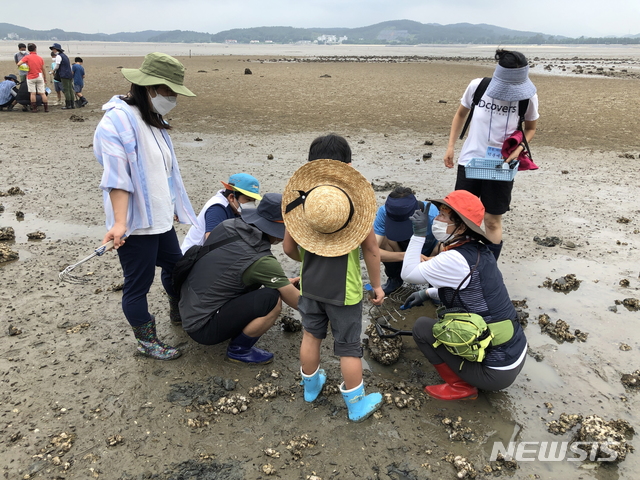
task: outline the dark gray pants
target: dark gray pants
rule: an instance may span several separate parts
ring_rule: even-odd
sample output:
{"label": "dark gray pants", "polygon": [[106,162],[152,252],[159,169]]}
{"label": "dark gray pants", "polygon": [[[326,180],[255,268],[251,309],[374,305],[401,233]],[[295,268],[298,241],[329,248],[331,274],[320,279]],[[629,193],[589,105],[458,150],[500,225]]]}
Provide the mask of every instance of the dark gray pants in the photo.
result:
{"label": "dark gray pants", "polygon": [[[473,362],[465,361],[460,357],[450,353],[442,344],[434,349],[433,344],[436,340],[432,332],[433,326],[438,320],[426,317],[421,317],[416,320],[413,330],[413,338],[420,350],[430,362],[435,365],[445,363],[463,380],[473,386],[486,391],[497,391],[506,388],[512,384],[522,369],[526,359],[518,366],[510,370],[496,370],[488,367],[481,362]],[[462,362],[462,369],[459,368]]]}

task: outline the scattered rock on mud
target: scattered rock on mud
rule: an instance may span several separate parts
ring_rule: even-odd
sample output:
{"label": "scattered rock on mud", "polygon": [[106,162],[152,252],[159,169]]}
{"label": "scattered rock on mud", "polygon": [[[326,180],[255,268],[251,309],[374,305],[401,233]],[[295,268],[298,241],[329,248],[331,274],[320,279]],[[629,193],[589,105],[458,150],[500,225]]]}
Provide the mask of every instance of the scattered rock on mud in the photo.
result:
{"label": "scattered rock on mud", "polygon": [[21,334],[22,334],[22,330],[18,328],[11,324],[8,327],[7,331],[7,335],[10,336],[17,336]]}
{"label": "scattered rock on mud", "polygon": [[369,350],[371,358],[384,365],[391,365],[398,361],[402,350],[402,340],[400,336],[388,338],[381,338],[376,329],[374,323],[370,323],[364,333],[369,337],[363,340],[365,347]]}
{"label": "scattered rock on mud", "polygon": [[541,238],[542,237],[536,236],[532,239],[539,245],[549,247],[554,247],[558,245],[562,244],[562,240],[558,237],[554,236]]}
{"label": "scattered rock on mud", "polygon": [[522,300],[512,300],[512,304],[514,305],[517,314],[517,318],[519,322],[524,329],[528,324],[529,313],[524,310],[528,308],[525,298]]}
{"label": "scattered rock on mud", "polygon": [[15,232],[13,228],[11,227],[1,227],[0,230],[0,241],[14,241],[15,239]]}
{"label": "scattered rock on mud", "polygon": [[527,354],[533,358],[538,362],[540,362],[544,360],[544,354],[538,351],[533,349],[529,346],[528,346],[527,350]]}
{"label": "scattered rock on mud", "polygon": [[6,196],[23,195],[25,194],[23,190],[20,189],[20,187],[15,186],[10,188],[9,188],[6,193],[2,192],[0,192],[0,196]]}
{"label": "scattered rock on mud", "polygon": [[636,298],[627,298],[621,301],[617,300],[614,302],[618,305],[622,304],[627,310],[632,311],[636,311],[640,310],[640,300]]}
{"label": "scattered rock on mud", "polygon": [[621,377],[621,383],[626,387],[632,388],[636,388],[640,387],[640,370],[636,370],[636,371],[630,374],[623,374]]}
{"label": "scattered rock on mud", "polygon": [[27,234],[27,238],[30,240],[36,240],[45,239],[46,237],[46,233],[38,230]]}
{"label": "scattered rock on mud", "polygon": [[18,259],[20,255],[16,252],[12,250],[6,245],[0,243],[0,264],[6,262]]}
{"label": "scattered rock on mud", "polygon": [[224,463],[213,461],[205,461],[199,462],[195,460],[189,460],[178,464],[172,465],[161,473],[153,474],[146,472],[136,475],[130,475],[125,473],[121,478],[123,480],[189,480],[193,479],[212,480],[244,480],[248,476],[239,462],[231,461]]}
{"label": "scattered rock on mud", "polygon": [[302,325],[300,320],[291,315],[284,314],[280,317],[280,321],[282,328],[285,332],[298,332],[302,330]]}
{"label": "scattered rock on mud", "polygon": [[571,327],[568,323],[560,319],[555,322],[552,322],[547,314],[541,314],[538,318],[538,322],[541,328],[541,332],[546,333],[553,338],[562,343],[563,341],[572,342],[577,339],[581,342],[585,342],[589,334],[578,329],[574,330],[573,334],[569,331]]}
{"label": "scattered rock on mud", "polygon": [[385,191],[390,191],[394,189],[399,186],[402,186],[402,184],[398,182],[394,181],[391,182],[387,181],[383,184],[377,185],[373,182],[371,182],[372,187],[374,191],[378,192]]}
{"label": "scattered rock on mud", "polygon": [[543,282],[542,287],[553,289],[554,291],[567,293],[571,291],[576,290],[579,288],[581,281],[576,278],[575,274],[569,274],[552,281],[549,277]]}
{"label": "scattered rock on mud", "polygon": [[483,472],[487,474],[492,474],[495,476],[499,476],[501,472],[505,471],[509,472],[513,472],[519,468],[517,461],[510,459],[506,459],[502,453],[497,453],[496,460],[487,465],[483,468]]}

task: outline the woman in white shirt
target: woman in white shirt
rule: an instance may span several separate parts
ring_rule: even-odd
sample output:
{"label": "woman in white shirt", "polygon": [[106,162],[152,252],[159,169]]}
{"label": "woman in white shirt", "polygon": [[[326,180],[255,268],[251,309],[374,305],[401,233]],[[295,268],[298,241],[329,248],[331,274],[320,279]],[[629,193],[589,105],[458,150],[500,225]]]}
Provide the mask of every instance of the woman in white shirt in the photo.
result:
{"label": "woman in white shirt", "polygon": [[174,215],[183,223],[194,224],[196,218],[183,184],[172,144],[167,132],[171,127],[162,119],[176,104],[177,95],[196,96],[183,85],[185,67],[174,58],[162,53],[152,53],[147,55],[140,69],[121,69],[122,73],[132,84],[127,96],[114,96],[103,108],[106,112],[96,130],[94,138],[94,154],[104,168],[101,184],[108,230],[103,243],[113,240],[124,274],[122,305],[123,311],[134,332],[139,353],[158,359],[167,360],[176,358],[181,354],[177,349],[161,342],[157,337],[155,317],[148,312],[147,295],[153,282],[156,265],[162,268],[161,282],[170,299],[170,316],[173,323],[180,323],[178,307],[178,294],[172,289],[171,274],[175,264],[182,256],[176,233],[173,227]]}
{"label": "woman in white shirt", "polygon": [[412,218],[414,233],[405,254],[402,271],[403,280],[415,284],[429,284],[433,287],[413,293],[405,304],[404,309],[420,305],[429,298],[441,302],[447,308],[460,308],[464,311],[481,315],[495,336],[487,348],[485,358],[480,362],[467,361],[449,351],[442,345],[434,347],[436,340],[432,331],[437,319],[422,317],[417,320],[413,328],[413,337],[417,345],[446,383],[425,388],[426,394],[442,400],[473,399],[477,398],[478,388],[491,391],[500,390],[511,385],[523,367],[527,349],[527,342],[493,254],[486,245],[490,243],[481,227],[485,211],[483,205],[476,196],[464,190],[456,190],[443,199],[433,200],[440,212],[433,222],[432,231],[436,239],[442,243],[444,249],[434,257],[424,262],[419,259],[427,228],[428,216],[419,209]]}
{"label": "woman in white shirt", "polygon": [[[479,103],[473,107],[473,116],[469,124],[469,133],[458,158],[458,168],[455,190],[466,190],[480,197],[485,209],[485,226],[487,238],[493,243],[489,246],[497,258],[502,247],[502,216],[510,209],[511,195],[514,182],[503,182],[466,178],[465,165],[473,158],[494,158],[496,149],[499,155],[504,141],[519,128],[519,101],[526,101],[523,131],[525,142],[530,142],[535,134],[538,117],[538,99],[536,88],[529,78],[529,66],[526,58],[520,51],[496,50],[495,58],[498,62],[493,75]],[[444,157],[444,163],[447,168],[454,168],[454,148],[473,105],[473,97],[482,80],[478,77],[469,83],[451,125],[448,147]],[[525,147],[521,143],[504,161],[510,161],[518,157]]]}

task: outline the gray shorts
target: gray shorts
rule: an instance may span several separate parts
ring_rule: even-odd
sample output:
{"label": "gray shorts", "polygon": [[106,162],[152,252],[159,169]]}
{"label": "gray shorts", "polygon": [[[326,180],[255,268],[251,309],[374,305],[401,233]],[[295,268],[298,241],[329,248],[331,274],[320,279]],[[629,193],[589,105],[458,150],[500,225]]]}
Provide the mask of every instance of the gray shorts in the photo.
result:
{"label": "gray shorts", "polygon": [[81,93],[83,88],[83,84],[79,85],[80,84],[73,84],[73,89],[75,93]]}
{"label": "gray shorts", "polygon": [[305,330],[318,339],[324,339],[327,335],[328,324],[330,323],[334,342],[334,354],[338,356],[361,358],[363,356],[361,343],[362,321],[362,301],[355,305],[338,306],[314,300],[301,296],[299,300],[298,307],[302,317],[302,324]]}

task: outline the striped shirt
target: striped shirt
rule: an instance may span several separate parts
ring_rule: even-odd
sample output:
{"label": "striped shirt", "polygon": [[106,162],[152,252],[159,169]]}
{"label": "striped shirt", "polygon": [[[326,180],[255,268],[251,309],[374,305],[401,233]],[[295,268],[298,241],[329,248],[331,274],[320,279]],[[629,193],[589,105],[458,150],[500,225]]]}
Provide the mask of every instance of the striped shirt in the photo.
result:
{"label": "striped shirt", "polygon": [[[107,230],[115,224],[114,214],[109,195],[111,189],[120,189],[130,193],[127,216],[127,235],[138,229],[147,228],[153,225],[151,206],[149,194],[147,168],[148,162],[146,158],[149,154],[139,140],[143,134],[132,109],[137,107],[130,106],[118,96],[115,96],[101,108],[106,112],[96,129],[94,136],[94,154],[104,169],[100,186],[103,191],[103,197]],[[160,130],[171,151],[171,174],[175,198],[175,212],[180,222],[190,224],[196,223],[196,217],[183,184],[173,146],[165,129]]]}

